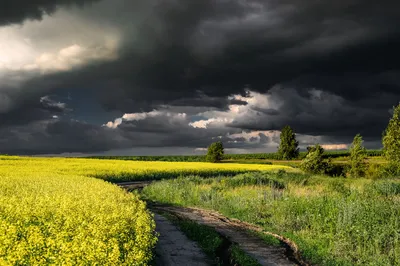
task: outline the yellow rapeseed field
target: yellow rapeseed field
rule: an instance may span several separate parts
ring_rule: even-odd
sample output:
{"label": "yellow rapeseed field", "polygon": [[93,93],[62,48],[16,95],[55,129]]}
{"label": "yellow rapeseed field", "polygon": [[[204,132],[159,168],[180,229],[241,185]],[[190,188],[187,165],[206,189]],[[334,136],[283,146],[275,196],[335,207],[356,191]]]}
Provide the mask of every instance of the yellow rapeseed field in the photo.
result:
{"label": "yellow rapeseed field", "polygon": [[0,166],[11,168],[18,168],[18,171],[38,171],[52,174],[52,173],[81,175],[95,177],[114,182],[170,178],[177,177],[183,175],[199,175],[205,177],[211,177],[221,175],[230,175],[253,171],[267,171],[283,169],[293,171],[294,169],[288,166],[276,165],[246,164],[223,163],[217,164],[213,163],[193,162],[171,162],[149,161],[132,161],[112,160],[73,158],[41,158],[19,157],[0,157]]}
{"label": "yellow rapeseed field", "polygon": [[47,265],[51,264],[62,265],[146,265],[151,258],[151,250],[157,241],[154,232],[155,226],[153,218],[147,210],[145,205],[136,195],[127,193],[121,189],[104,181],[75,174],[74,168],[60,168],[62,160],[28,160],[24,159],[10,160],[1,157],[0,165],[0,265]]}
{"label": "yellow rapeseed field", "polygon": [[134,194],[128,194],[116,186],[98,179],[99,178],[114,182],[135,180],[168,178],[192,174],[204,176],[214,176],[252,171],[291,169],[284,166],[242,164],[225,164],[170,162],[148,162],[90,159],[40,158],[0,156],[0,265],[46,265],[51,264],[68,265],[145,265],[151,260],[151,250],[156,242],[154,222],[144,203]]}

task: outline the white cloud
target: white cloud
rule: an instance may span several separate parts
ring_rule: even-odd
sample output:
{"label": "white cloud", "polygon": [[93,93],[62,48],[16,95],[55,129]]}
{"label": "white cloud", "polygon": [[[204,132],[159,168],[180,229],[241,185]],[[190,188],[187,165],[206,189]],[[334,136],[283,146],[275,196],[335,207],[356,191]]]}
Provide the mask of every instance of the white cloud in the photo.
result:
{"label": "white cloud", "polygon": [[107,128],[112,128],[114,129],[118,127],[122,122],[123,121],[122,118],[118,118],[113,121],[115,122],[110,121],[103,125],[104,126],[109,127]]}
{"label": "white cloud", "polygon": [[228,123],[232,122],[233,120],[234,119],[222,118],[209,118],[211,119],[204,120],[200,120],[193,122],[189,123],[189,127],[190,126],[194,128],[200,128],[205,129],[211,127],[209,126],[218,127],[223,127]]}
{"label": "white cloud", "polygon": [[166,112],[155,110],[154,110],[150,112],[138,113],[129,113],[125,114],[120,118],[115,119],[114,122],[110,121],[103,125],[109,128],[116,128],[124,122],[122,121],[139,121],[144,120],[148,118],[163,117],[170,120],[171,121],[186,121],[187,117],[186,113],[178,113]]}

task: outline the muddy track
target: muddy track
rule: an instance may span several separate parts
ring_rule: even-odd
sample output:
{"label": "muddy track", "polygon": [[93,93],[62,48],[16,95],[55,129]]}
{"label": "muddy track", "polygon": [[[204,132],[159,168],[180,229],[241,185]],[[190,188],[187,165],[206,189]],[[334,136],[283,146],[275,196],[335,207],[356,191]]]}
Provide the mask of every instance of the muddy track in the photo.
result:
{"label": "muddy track", "polygon": [[[236,244],[249,255],[258,261],[261,265],[276,266],[280,265],[284,266],[289,265],[309,265],[300,256],[297,245],[289,239],[269,232],[265,232],[262,228],[236,219],[230,219],[214,211],[195,208],[173,206],[154,202],[148,202],[149,209],[155,213],[167,213],[181,219],[193,221],[200,224],[212,227],[229,242],[228,246],[232,244]],[[272,236],[281,241],[282,246],[273,246],[269,245],[260,238],[249,232],[249,230]],[[118,184],[129,191],[136,189],[140,189],[152,182],[134,182]],[[160,232],[161,236],[164,233]],[[221,252],[226,252],[226,250]]]}

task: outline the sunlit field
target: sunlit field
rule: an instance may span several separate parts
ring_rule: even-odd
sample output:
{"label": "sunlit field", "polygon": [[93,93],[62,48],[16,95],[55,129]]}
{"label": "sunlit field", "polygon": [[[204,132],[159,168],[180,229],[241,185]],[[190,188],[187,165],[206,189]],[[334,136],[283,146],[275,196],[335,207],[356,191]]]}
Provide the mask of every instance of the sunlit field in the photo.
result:
{"label": "sunlit field", "polygon": [[147,264],[152,258],[152,249],[156,242],[156,237],[153,232],[155,227],[154,221],[143,202],[139,200],[137,195],[127,193],[115,186],[98,179],[82,176],[75,171],[76,163],[62,164],[62,160],[50,160],[42,159],[38,160],[18,159],[12,160],[2,157],[0,164],[0,265],[140,265]]}
{"label": "sunlit field", "polygon": [[157,241],[154,232],[154,222],[145,205],[136,194],[129,194],[118,187],[102,180],[115,182],[122,181],[161,179],[193,174],[205,177],[214,177],[254,171],[289,169],[291,168],[283,166],[226,164],[153,162],[135,162],[114,160],[41,158],[0,156],[0,228],[2,233],[0,237],[0,264],[27,265],[63,264],[68,265],[129,265],[146,264],[152,259],[152,249]]}
{"label": "sunlit field", "polygon": [[141,195],[150,200],[187,206],[195,206],[217,210],[226,215],[256,224],[270,231],[289,237],[299,245],[301,253],[310,262],[321,265],[400,265],[400,183],[399,179],[367,179],[337,178],[303,174],[297,169],[282,165],[188,162],[136,161],[72,158],[40,158],[0,156],[0,228],[4,233],[0,237],[0,264],[23,265],[66,264],[128,265],[147,264],[152,260],[152,250],[157,240],[154,234],[154,222],[145,205],[136,194],[130,194],[110,183],[141,180],[164,180],[145,187]]}
{"label": "sunlit field", "polygon": [[243,174],[233,177],[223,177],[211,179],[206,179],[199,177],[188,177],[158,182],[144,188],[143,195],[149,199],[159,202],[188,206],[195,206],[220,211],[225,215],[261,226],[271,232],[281,234],[294,240],[299,246],[302,255],[315,265],[400,265],[400,179],[373,180],[369,179],[335,178],[323,176],[313,176],[305,174],[277,172],[279,173],[255,173]]}
{"label": "sunlit field", "polygon": [[213,177],[221,175],[232,175],[240,173],[255,171],[267,171],[285,169],[288,171],[296,171],[289,166],[271,165],[233,164],[220,164],[196,162],[164,162],[142,161],[103,160],[93,159],[76,159],[54,158],[39,158],[17,157],[0,157],[1,167],[11,169],[16,168],[21,174],[26,171],[29,172],[38,172],[51,174],[56,173],[66,175],[72,174],[77,175],[89,176],[98,178],[113,182],[117,182],[141,180],[152,180],[172,178],[187,175],[197,175],[205,177]]}

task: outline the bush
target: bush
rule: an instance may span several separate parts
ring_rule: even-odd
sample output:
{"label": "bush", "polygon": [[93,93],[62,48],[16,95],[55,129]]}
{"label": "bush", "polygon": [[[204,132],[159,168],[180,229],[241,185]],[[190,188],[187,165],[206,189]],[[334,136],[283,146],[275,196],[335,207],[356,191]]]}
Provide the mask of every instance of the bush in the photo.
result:
{"label": "bush", "polygon": [[299,168],[307,173],[314,174],[323,174],[333,176],[345,176],[345,165],[339,164],[333,164],[331,158],[327,159],[328,160],[324,159],[324,149],[318,144],[314,146],[307,147],[308,153],[302,161]]}
{"label": "bush", "polygon": [[389,164],[381,166],[380,171],[380,176],[383,177],[399,177],[400,175],[400,165],[396,163],[390,162]]}
{"label": "bush", "polygon": [[374,163],[369,163],[367,167],[365,173],[365,177],[373,179],[376,179],[382,177],[383,173],[383,170],[384,166]]}
{"label": "bush", "polygon": [[328,164],[324,161],[323,156],[324,149],[318,144],[316,145],[308,148],[308,153],[304,159],[302,161],[300,165],[300,168],[304,171],[308,173],[317,174],[324,174],[327,168]]}

